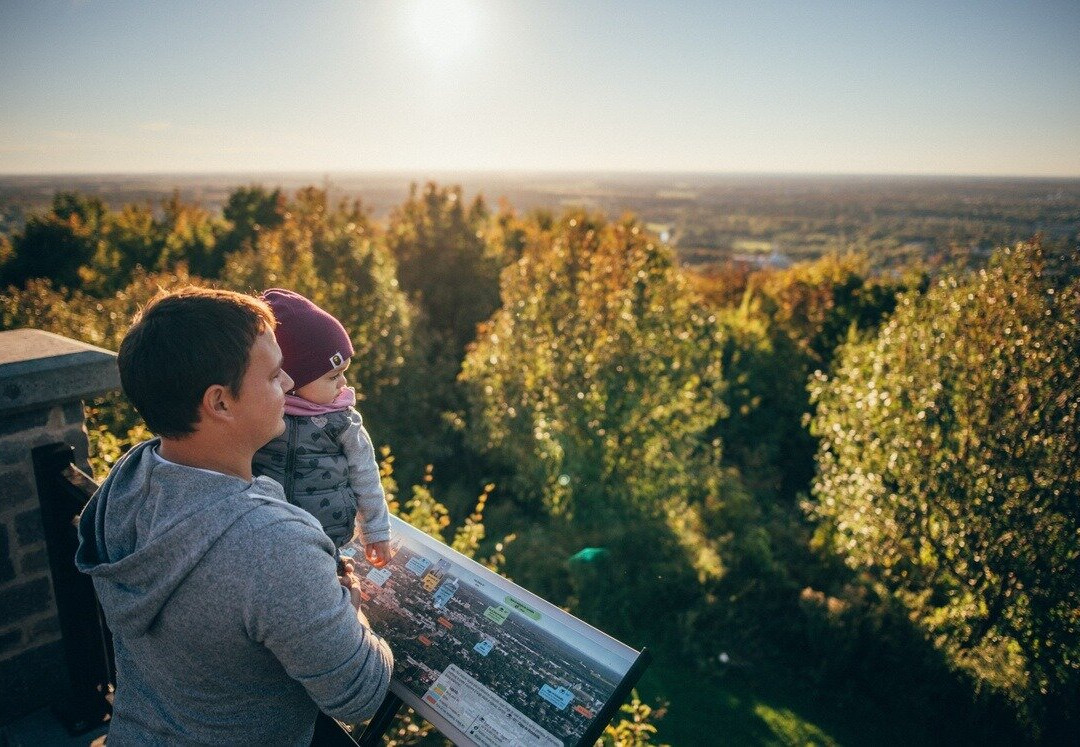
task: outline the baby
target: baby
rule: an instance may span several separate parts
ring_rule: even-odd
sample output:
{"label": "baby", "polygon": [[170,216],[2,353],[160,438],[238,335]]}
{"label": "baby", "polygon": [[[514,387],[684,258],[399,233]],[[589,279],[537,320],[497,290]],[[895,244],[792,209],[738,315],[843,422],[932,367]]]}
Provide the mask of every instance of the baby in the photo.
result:
{"label": "baby", "polygon": [[277,323],[275,335],[283,356],[282,368],[294,380],[294,387],[285,397],[286,431],[259,450],[252,461],[254,474],[270,476],[284,487],[287,500],[313,514],[338,549],[351,541],[357,526],[364,542],[366,559],[375,567],[382,567],[390,560],[390,532],[389,515],[371,440],[355,407],[355,390],[347,386],[344,375],[354,351],[349,335],[340,322],[308,299],[291,291],[273,288],[261,295],[273,310]]}

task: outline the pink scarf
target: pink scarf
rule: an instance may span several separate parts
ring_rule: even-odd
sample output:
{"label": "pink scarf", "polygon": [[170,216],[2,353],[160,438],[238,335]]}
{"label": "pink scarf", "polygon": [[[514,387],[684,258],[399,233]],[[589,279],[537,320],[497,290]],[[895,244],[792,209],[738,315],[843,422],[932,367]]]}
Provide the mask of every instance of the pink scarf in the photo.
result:
{"label": "pink scarf", "polygon": [[284,408],[286,414],[297,416],[315,416],[344,410],[355,405],[356,400],[354,387],[345,387],[329,405],[322,405],[314,403],[295,395],[286,394]]}

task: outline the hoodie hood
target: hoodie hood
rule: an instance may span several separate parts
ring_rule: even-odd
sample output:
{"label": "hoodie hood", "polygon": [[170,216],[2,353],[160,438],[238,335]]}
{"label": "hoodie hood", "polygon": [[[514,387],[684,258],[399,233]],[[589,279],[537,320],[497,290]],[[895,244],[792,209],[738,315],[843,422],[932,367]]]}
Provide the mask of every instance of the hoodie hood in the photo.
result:
{"label": "hoodie hood", "polygon": [[142,635],[149,629],[166,602],[218,539],[242,516],[267,502],[284,503],[283,491],[275,481],[261,477],[249,482],[236,477],[168,462],[155,455],[161,440],[154,439],[133,447],[115,466],[85,508],[78,522],[79,546],[76,556],[76,567],[93,578],[104,608],[110,610],[109,628],[128,636]]}

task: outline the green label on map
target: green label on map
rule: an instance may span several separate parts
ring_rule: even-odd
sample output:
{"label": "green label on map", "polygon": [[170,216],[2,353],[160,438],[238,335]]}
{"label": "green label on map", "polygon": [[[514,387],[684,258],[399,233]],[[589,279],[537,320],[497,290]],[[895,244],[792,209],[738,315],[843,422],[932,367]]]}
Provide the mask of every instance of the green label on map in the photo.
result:
{"label": "green label on map", "polygon": [[499,625],[503,624],[510,614],[510,610],[500,604],[498,607],[489,607],[485,610],[484,615],[485,617]]}
{"label": "green label on map", "polygon": [[539,621],[541,618],[541,614],[535,610],[521,602],[507,595],[504,599],[506,605],[535,621]]}

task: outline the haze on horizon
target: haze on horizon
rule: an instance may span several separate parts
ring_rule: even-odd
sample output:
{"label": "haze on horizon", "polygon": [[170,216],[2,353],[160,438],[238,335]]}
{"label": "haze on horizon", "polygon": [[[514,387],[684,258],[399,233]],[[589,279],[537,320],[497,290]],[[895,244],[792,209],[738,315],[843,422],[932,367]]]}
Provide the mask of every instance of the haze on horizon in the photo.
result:
{"label": "haze on horizon", "polygon": [[1080,177],[1080,4],[1072,0],[1020,3],[998,0],[680,2],[471,0],[329,0],[318,2],[143,3],[126,0],[46,0],[0,3],[0,174],[263,172],[676,172]]}

